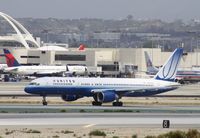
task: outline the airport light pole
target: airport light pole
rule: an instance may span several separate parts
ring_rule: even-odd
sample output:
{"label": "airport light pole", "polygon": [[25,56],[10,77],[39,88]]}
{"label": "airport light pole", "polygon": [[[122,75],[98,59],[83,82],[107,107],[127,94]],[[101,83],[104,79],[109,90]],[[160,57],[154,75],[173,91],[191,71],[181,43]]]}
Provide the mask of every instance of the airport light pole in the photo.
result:
{"label": "airport light pole", "polygon": [[41,31],[43,32],[41,33],[45,34],[46,39],[45,37],[46,41],[45,39],[46,43],[48,43],[48,35],[50,30],[49,29],[45,29]]}
{"label": "airport light pole", "polygon": [[193,48],[192,44],[193,38],[195,42],[196,39],[196,65],[198,65],[198,59],[199,45],[198,47],[199,43],[198,40],[199,42],[198,38],[199,40],[200,36],[198,33],[199,32],[194,31],[189,31],[186,33],[191,34],[191,38],[192,36],[191,41],[191,53]]}
{"label": "airport light pole", "polygon": [[152,39],[152,63],[153,61],[153,37]]}
{"label": "airport light pole", "polygon": [[198,38],[200,37],[197,37],[197,41],[196,50],[196,64],[198,67],[198,58],[199,46],[198,47],[199,43],[199,42]]}

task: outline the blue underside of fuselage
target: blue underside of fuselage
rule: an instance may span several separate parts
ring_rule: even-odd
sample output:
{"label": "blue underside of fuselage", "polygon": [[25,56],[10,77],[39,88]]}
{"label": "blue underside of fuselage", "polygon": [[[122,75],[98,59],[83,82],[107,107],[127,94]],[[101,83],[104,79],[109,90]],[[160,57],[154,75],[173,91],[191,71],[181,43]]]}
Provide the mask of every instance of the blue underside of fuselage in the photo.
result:
{"label": "blue underside of fuselage", "polygon": [[[102,90],[105,89],[105,91],[109,89],[110,90],[114,89],[113,90],[113,92],[115,92],[114,90],[118,88],[108,88],[86,87],[72,87],[68,88],[64,87],[55,87],[57,86],[49,87],[43,87],[40,86],[36,87],[26,87],[24,91],[30,94],[43,95],[47,96],[54,95],[76,95],[89,97],[93,96],[93,94],[92,90],[98,89]],[[125,91],[121,92],[117,91],[116,93],[126,97],[136,97],[145,96],[149,96],[162,93],[165,92],[176,89],[177,88],[161,88],[157,89],[151,89],[139,91],[129,92],[131,91],[123,92]]]}

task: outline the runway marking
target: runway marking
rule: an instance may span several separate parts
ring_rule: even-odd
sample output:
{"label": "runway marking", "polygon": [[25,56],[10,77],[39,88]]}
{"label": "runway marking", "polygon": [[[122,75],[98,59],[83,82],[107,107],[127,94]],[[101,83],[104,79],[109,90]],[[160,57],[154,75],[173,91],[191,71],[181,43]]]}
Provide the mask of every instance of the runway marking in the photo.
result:
{"label": "runway marking", "polygon": [[83,126],[84,128],[88,128],[96,125],[94,124],[91,124]]}

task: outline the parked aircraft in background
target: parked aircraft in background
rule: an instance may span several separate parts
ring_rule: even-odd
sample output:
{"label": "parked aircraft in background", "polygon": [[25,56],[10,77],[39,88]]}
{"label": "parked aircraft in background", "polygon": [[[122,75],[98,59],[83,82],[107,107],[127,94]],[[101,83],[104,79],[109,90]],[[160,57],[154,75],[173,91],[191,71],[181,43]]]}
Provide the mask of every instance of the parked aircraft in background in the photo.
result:
{"label": "parked aircraft in background", "polygon": [[86,78],[78,77],[80,78],[74,77],[69,78],[67,77],[45,77],[36,79],[32,81],[29,85],[25,87],[25,92],[38,95],[43,96],[43,105],[47,105],[46,96],[60,96],[65,101],[74,101],[80,98],[85,97],[94,97],[93,105],[102,105],[102,103],[113,102],[113,106],[121,106],[124,104],[118,100],[124,97],[148,96],[149,96],[165,92],[176,89],[181,85],[176,82],[174,82],[177,70],[178,65],[183,53],[183,49],[178,47],[173,53],[164,65],[155,76],[154,78],[150,79],[125,78]]}
{"label": "parked aircraft in background", "polygon": [[4,68],[4,72],[21,75],[25,75],[42,76],[51,76],[62,75],[64,73],[69,73],[73,74],[82,75],[86,73],[87,71],[87,67],[85,66],[77,65],[55,66],[48,65],[30,66],[24,66],[20,65],[13,55],[8,51],[10,50],[4,49],[4,55],[6,59],[6,62],[8,67],[6,68]]}
{"label": "parked aircraft in background", "polygon": [[[191,82],[195,82],[200,81],[200,71],[196,70],[184,70],[178,69],[176,77],[177,81],[181,82],[179,83]],[[151,60],[147,52],[145,50],[145,56],[147,71],[146,73],[149,75],[156,75],[156,74],[159,70],[159,68],[158,68],[153,65]]]}
{"label": "parked aircraft in background", "polygon": [[145,72],[149,75],[156,75],[156,74],[159,70],[159,68],[155,67],[152,62],[147,52],[145,50],[144,54],[145,52],[145,58],[147,71]]}
{"label": "parked aircraft in background", "polygon": [[85,45],[84,44],[80,44],[79,48],[77,49],[80,51],[84,51],[85,49]]}

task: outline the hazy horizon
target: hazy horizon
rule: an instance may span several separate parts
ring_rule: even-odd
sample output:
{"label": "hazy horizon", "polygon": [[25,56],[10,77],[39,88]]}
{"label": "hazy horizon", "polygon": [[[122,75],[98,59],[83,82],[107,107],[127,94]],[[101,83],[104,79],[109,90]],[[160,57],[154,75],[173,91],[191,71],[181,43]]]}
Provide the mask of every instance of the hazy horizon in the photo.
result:
{"label": "hazy horizon", "polygon": [[45,0],[39,1],[41,0],[15,0],[17,1],[9,0],[0,0],[0,11],[5,13],[15,18],[25,18],[29,17],[34,18],[49,18],[72,19],[88,18],[111,19],[124,19],[129,15],[133,15],[134,19],[143,19],[141,20],[150,19],[160,19],[164,21],[173,21],[179,19],[184,21],[188,21],[192,19],[200,19],[200,7],[199,9],[200,1],[198,0],[165,0],[117,0],[119,1],[113,0],[83,0],[85,1],[79,0]]}

